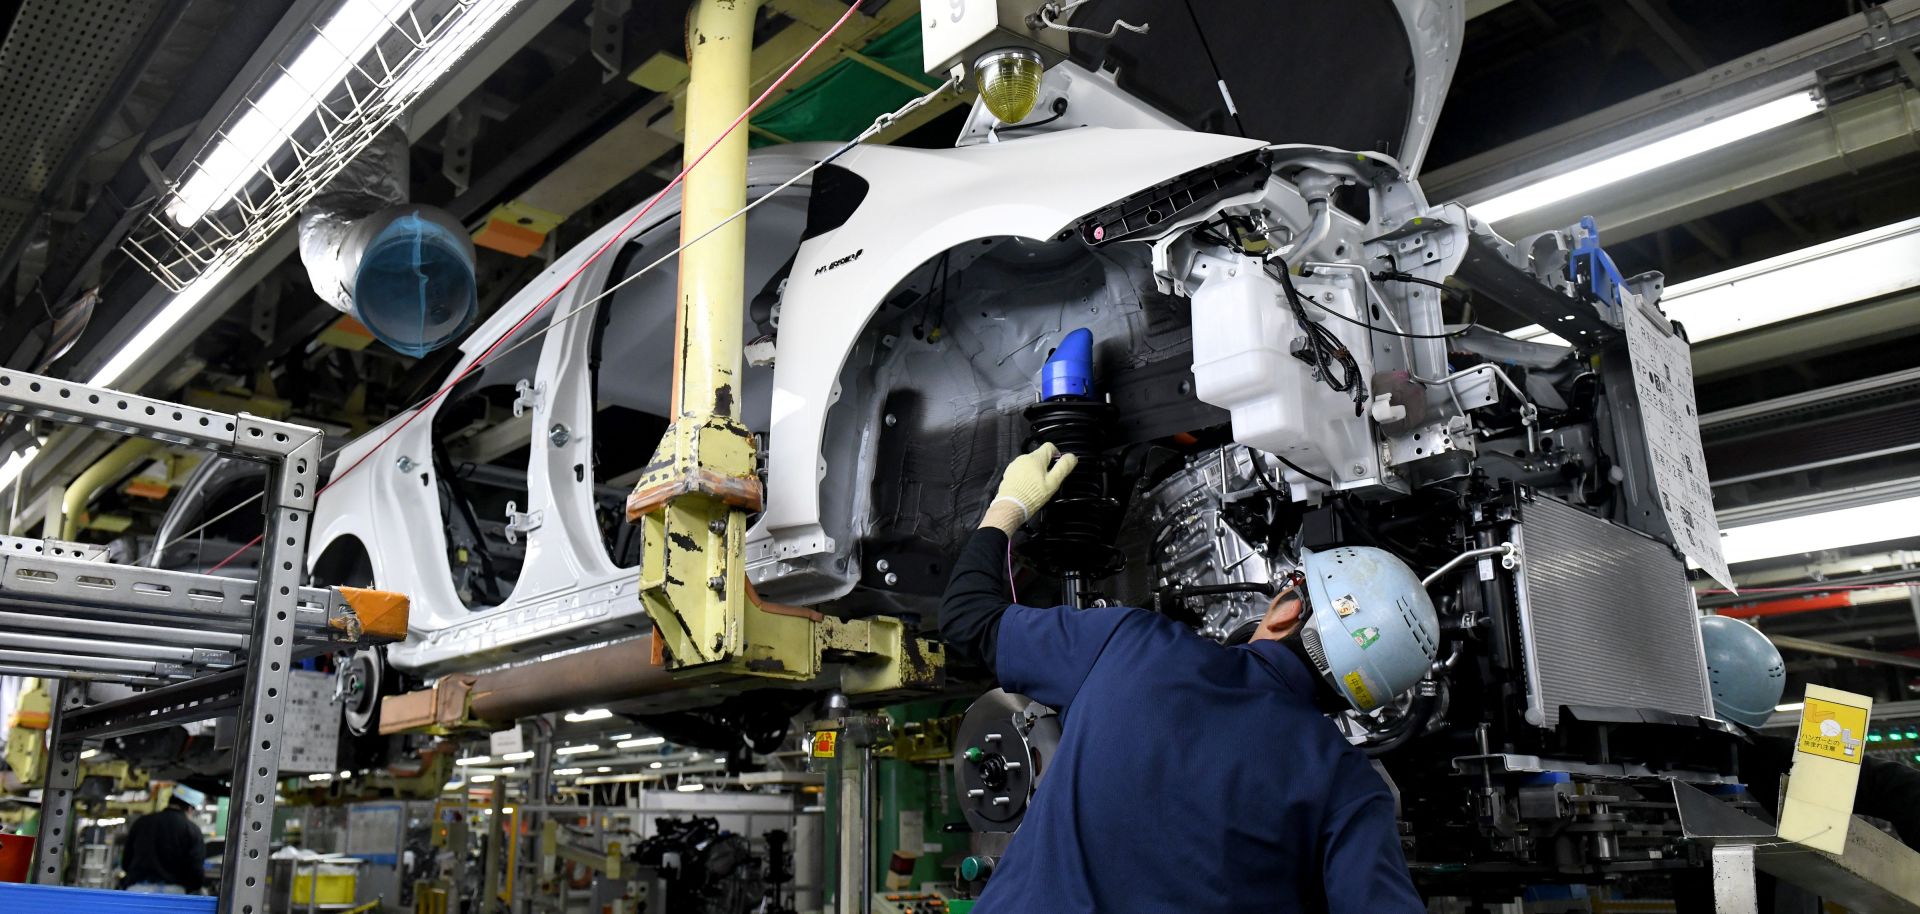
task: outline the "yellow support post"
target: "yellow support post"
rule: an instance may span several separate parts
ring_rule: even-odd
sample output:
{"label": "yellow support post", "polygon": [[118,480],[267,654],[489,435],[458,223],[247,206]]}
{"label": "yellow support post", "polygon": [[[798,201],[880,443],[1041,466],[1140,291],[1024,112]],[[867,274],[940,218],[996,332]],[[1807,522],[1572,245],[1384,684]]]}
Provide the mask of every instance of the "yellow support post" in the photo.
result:
{"label": "yellow support post", "polygon": [[[629,517],[644,517],[643,599],[658,629],[667,667],[729,666],[743,651],[740,621],[746,609],[743,539],[748,514],[761,508],[762,493],[751,432],[739,421],[746,223],[736,219],[681,252],[671,424],[628,503]],[[692,165],[749,103],[754,21],[763,0],[700,0],[691,11],[685,160],[690,170],[683,185],[682,243],[721,223],[745,204],[748,131],[736,129],[693,169]]]}
{"label": "yellow support post", "polygon": [[[640,586],[645,607],[657,630],[654,642],[661,664],[678,679],[763,678],[810,685],[831,671],[821,657],[829,650],[858,658],[841,669],[841,688],[858,695],[936,688],[944,672],[938,647],[912,637],[896,619],[836,620],[809,610],[762,603],[746,582],[744,547],[748,516],[763,504],[753,436],[740,420],[746,222],[736,219],[681,251],[671,424],[628,501],[628,518],[644,528]],[[685,151],[689,172],[683,190],[682,240],[689,243],[745,206],[748,130],[735,130],[693,169],[692,164],[748,105],[754,82],[752,35],[756,14],[766,0],[698,0],[691,15]]]}
{"label": "yellow support post", "polygon": [[162,442],[146,438],[128,438],[76,477],[65,491],[63,499],[63,515],[60,530],[60,538],[70,540],[77,538],[83,528],[86,504],[96,492],[132,465],[162,448]]}

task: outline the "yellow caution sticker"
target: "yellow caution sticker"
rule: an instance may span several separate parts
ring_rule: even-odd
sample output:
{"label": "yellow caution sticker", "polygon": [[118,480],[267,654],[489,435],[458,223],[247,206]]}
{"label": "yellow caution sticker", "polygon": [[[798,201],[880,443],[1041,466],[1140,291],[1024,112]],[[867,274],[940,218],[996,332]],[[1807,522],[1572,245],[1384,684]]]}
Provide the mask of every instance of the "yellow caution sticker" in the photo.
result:
{"label": "yellow caution sticker", "polygon": [[1863,757],[1869,713],[1867,708],[1808,696],[1802,711],[1797,749],[1801,752],[1860,765]]}
{"label": "yellow caution sticker", "polygon": [[1343,680],[1357,706],[1363,711],[1371,711],[1378,703],[1368,689],[1364,679],[1358,670],[1354,670],[1345,675]]}
{"label": "yellow caution sticker", "polygon": [[812,745],[811,756],[818,759],[834,758],[836,754],[837,731],[826,730],[815,733]]}

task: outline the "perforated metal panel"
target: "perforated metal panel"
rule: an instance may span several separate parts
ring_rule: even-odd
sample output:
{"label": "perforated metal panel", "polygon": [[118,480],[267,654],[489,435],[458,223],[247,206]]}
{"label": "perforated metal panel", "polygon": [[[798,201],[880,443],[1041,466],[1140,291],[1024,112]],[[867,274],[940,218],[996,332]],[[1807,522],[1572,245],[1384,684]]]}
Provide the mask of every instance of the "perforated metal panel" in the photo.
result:
{"label": "perforated metal panel", "polygon": [[1711,701],[1694,602],[1683,563],[1667,545],[1544,496],[1525,506],[1514,537],[1524,556],[1516,578],[1523,652],[1528,668],[1529,722],[1555,728],[1563,705],[1636,708],[1709,716]]}
{"label": "perforated metal panel", "polygon": [[30,216],[30,206],[93,113],[162,4],[148,0],[24,0],[0,52],[0,126],[0,198],[16,203],[0,208],[0,245],[14,238]]}

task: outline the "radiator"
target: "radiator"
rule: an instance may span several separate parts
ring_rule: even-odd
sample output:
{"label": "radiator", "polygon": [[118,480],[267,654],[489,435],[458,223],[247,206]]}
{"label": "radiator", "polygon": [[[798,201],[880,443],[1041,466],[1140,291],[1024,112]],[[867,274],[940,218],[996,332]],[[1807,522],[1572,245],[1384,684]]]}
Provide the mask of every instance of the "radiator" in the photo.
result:
{"label": "radiator", "polygon": [[1557,728],[1562,705],[1652,709],[1687,715],[1712,716],[1710,688],[1702,649],[1693,594],[1682,562],[1667,545],[1549,498],[1540,497],[1524,506],[1513,537],[1523,556],[1516,574],[1516,603],[1528,689],[1528,723]]}

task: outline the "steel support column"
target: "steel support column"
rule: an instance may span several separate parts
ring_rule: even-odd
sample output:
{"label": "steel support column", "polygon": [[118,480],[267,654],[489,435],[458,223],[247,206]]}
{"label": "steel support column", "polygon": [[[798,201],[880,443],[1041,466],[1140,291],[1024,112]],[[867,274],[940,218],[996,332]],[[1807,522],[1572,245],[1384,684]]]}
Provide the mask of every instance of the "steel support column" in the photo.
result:
{"label": "steel support column", "polygon": [[259,572],[247,670],[235,754],[247,762],[236,766],[232,787],[235,800],[229,818],[220,894],[227,914],[261,914],[267,910],[266,859],[271,852],[272,822],[287,702],[285,687],[290,673],[301,578],[321,458],[321,435],[309,429],[299,429],[242,415],[236,435],[243,440],[273,435],[283,440],[295,431],[306,436],[303,441],[292,442],[284,459],[275,463],[268,482],[264,560]]}
{"label": "steel support column", "polygon": [[31,876],[33,883],[45,885],[63,885],[68,854],[77,820],[72,806],[79,778],[81,746],[78,741],[66,739],[66,713],[84,703],[86,687],[82,682],[53,680],[47,684],[52,693],[47,731],[47,767],[42,788],[41,819],[35,850],[36,860]]}

